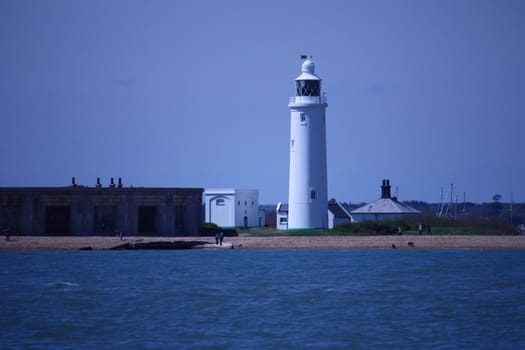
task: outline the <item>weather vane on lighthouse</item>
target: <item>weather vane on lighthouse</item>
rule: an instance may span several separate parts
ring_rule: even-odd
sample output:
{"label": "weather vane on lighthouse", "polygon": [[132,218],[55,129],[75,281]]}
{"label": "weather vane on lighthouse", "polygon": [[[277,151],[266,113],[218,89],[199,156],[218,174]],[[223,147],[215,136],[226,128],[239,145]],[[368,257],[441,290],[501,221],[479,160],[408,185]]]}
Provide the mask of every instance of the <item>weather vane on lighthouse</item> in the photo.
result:
{"label": "weather vane on lighthouse", "polygon": [[288,229],[303,229],[324,228],[328,226],[327,172],[326,143],[326,123],[325,112],[327,105],[326,96],[321,94],[321,79],[314,74],[315,66],[312,60],[306,55],[300,55],[303,60],[301,68],[302,73],[296,79],[296,95],[290,98],[289,105],[291,117],[289,192],[288,211]]}

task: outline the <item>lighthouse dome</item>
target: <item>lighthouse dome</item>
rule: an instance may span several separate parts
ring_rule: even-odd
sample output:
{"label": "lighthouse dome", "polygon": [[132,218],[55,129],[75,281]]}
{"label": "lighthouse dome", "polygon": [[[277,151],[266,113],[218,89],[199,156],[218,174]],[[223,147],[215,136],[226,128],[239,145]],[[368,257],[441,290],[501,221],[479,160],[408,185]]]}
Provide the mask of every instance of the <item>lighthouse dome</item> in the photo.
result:
{"label": "lighthouse dome", "polygon": [[301,68],[302,72],[300,76],[295,79],[298,80],[319,80],[321,79],[314,74],[315,66],[312,60],[308,59],[306,59],[302,64]]}
{"label": "lighthouse dome", "polygon": [[314,74],[315,66],[313,62],[310,60],[308,59],[304,61],[302,65],[302,72],[305,73]]}

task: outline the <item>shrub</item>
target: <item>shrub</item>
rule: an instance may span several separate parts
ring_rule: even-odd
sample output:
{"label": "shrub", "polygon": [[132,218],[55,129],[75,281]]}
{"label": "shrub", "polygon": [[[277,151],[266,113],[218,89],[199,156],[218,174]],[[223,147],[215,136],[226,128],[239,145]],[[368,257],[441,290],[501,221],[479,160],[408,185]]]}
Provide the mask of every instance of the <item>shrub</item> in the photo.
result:
{"label": "shrub", "polygon": [[218,232],[223,232],[225,236],[238,236],[238,233],[236,229],[225,228],[221,228],[221,227],[214,223],[208,222],[206,222],[201,225],[200,231],[200,235],[203,236],[214,236]]}
{"label": "shrub", "polygon": [[335,231],[346,232],[358,234],[360,233],[369,234],[385,235],[396,234],[398,233],[398,229],[400,226],[402,230],[406,231],[410,229],[410,225],[403,220],[395,220],[393,221],[368,221],[349,223],[345,223],[337,225],[334,228]]}

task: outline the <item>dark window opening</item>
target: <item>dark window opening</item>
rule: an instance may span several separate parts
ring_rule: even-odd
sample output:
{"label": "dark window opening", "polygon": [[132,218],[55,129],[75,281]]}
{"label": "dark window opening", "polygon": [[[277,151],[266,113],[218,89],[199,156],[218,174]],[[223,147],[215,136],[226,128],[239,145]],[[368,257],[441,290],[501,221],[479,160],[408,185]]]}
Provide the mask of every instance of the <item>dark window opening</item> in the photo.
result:
{"label": "dark window opening", "polygon": [[313,188],[310,192],[310,196],[311,200],[314,200],[316,197],[316,192]]}
{"label": "dark window opening", "polygon": [[7,207],[2,207],[0,211],[1,212],[0,217],[0,229],[7,230],[11,232],[15,232],[19,231],[17,223],[18,213],[20,209],[16,207],[10,207],[8,202]]}
{"label": "dark window opening", "polygon": [[96,206],[95,209],[95,232],[99,234],[114,234],[116,229],[115,224],[115,214],[116,208],[113,206]]}
{"label": "dark window opening", "polygon": [[183,231],[185,227],[184,228],[185,223],[184,219],[185,213],[185,205],[183,204],[177,204],[175,207],[175,227],[177,231]]}
{"label": "dark window opening", "polygon": [[296,95],[299,96],[320,96],[320,81],[318,80],[299,80],[297,81],[296,82]]}
{"label": "dark window opening", "polygon": [[46,234],[53,234],[58,235],[71,233],[70,226],[71,208],[68,206],[47,206],[46,209]]}
{"label": "dark window opening", "polygon": [[156,206],[139,206],[139,233],[143,233],[147,234],[156,233]]}

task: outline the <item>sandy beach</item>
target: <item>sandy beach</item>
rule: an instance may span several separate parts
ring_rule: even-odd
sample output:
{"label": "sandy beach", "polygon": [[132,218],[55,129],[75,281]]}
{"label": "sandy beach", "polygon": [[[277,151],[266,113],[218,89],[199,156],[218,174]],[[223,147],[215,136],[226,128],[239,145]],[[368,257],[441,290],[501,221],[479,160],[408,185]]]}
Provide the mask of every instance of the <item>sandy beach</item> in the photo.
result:
{"label": "sandy beach", "polygon": [[[265,237],[247,236],[241,235],[237,237],[226,237],[224,242],[233,245],[233,249],[349,249],[372,248],[385,248],[392,249],[394,244],[395,248],[418,249],[463,248],[482,249],[525,249],[525,235],[519,236],[414,236],[409,235],[403,236],[309,236],[295,237],[287,236]],[[122,244],[136,242],[183,241],[201,241],[214,244],[214,237],[126,237],[122,240],[117,237],[86,236],[78,237],[24,236],[12,236],[8,242],[3,236],[0,242],[0,250],[4,251],[13,250],[76,250],[88,247],[97,250],[109,249]]]}

